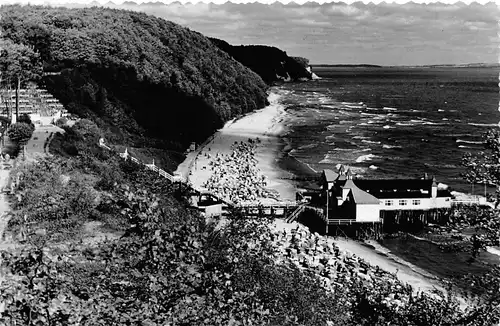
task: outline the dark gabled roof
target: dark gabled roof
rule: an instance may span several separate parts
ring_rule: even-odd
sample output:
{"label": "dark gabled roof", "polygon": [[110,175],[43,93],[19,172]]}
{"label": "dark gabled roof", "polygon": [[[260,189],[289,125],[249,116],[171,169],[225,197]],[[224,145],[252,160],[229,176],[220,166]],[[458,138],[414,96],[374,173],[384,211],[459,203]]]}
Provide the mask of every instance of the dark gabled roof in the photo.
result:
{"label": "dark gabled roof", "polygon": [[344,165],[340,165],[339,170],[338,168],[338,173],[341,174],[343,174],[345,172],[345,168]]}
{"label": "dark gabled roof", "polygon": [[349,167],[346,173],[347,176],[354,176],[354,172],[353,174],[351,170]]}
{"label": "dark gabled roof", "polygon": [[[353,181],[360,188],[374,196],[381,199],[398,198],[431,198],[431,188],[438,185],[436,179],[375,179],[371,180],[361,179],[357,179]],[[451,193],[447,190],[438,189],[437,193],[437,197],[451,197]]]}
{"label": "dark gabled roof", "polygon": [[325,169],[324,171],[323,169],[323,174],[327,182],[333,182],[337,179],[339,175],[335,172],[329,169]]}
{"label": "dark gabled roof", "polygon": [[343,181],[347,180],[347,176],[344,174],[343,174],[339,176],[337,180],[339,181]]}
{"label": "dark gabled roof", "polygon": [[356,179],[354,181],[357,186],[364,190],[383,190],[392,191],[395,189],[398,191],[408,191],[415,190],[420,191],[421,189],[426,190],[430,190],[432,186],[432,179]]}
{"label": "dark gabled roof", "polygon": [[347,188],[351,190],[350,192],[352,195],[355,203],[358,204],[380,204],[380,200],[374,196],[360,189],[354,184],[353,180],[348,179],[345,183],[342,188]]}

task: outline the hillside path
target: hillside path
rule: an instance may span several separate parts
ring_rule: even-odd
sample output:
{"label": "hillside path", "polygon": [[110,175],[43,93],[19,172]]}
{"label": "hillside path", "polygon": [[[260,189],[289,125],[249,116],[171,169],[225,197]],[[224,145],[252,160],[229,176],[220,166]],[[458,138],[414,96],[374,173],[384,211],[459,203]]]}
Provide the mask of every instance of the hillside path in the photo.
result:
{"label": "hillside path", "polygon": [[8,185],[9,179],[10,167],[6,164],[3,161],[0,165],[0,250],[3,246],[4,240],[4,231],[7,225],[9,217],[8,213],[10,209],[8,200],[7,195],[3,190]]}

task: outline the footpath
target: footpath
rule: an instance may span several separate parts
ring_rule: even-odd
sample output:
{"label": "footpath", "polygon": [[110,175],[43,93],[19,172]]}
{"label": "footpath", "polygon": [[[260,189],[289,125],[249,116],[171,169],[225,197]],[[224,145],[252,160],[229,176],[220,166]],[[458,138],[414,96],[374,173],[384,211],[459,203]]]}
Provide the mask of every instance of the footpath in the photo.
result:
{"label": "footpath", "polygon": [[[6,239],[4,232],[10,218],[9,213],[10,209],[9,200],[6,189],[9,187],[10,173],[13,166],[13,159],[9,159],[9,161],[1,161],[0,164],[0,249],[6,249],[17,245],[10,239]],[[31,138],[25,146],[25,151],[26,159],[32,160],[45,156],[50,155],[48,151],[50,141],[57,132],[64,132],[64,130],[54,125],[44,125],[42,126],[37,126]],[[4,143],[2,147],[2,153],[8,153],[11,157],[16,145],[5,136]]]}

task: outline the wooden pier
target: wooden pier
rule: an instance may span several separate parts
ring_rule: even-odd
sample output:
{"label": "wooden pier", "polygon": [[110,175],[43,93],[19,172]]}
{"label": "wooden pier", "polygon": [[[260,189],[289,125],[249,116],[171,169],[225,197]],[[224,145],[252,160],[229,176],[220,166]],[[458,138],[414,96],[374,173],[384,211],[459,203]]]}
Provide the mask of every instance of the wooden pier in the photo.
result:
{"label": "wooden pier", "polygon": [[383,219],[379,219],[378,221],[361,221],[350,218],[327,218],[324,208],[315,207],[315,206],[304,205],[304,213],[301,217],[300,222],[307,225],[312,229],[316,229],[318,233],[322,233],[326,235],[330,235],[348,237],[359,239],[373,239],[377,240],[382,237]]}

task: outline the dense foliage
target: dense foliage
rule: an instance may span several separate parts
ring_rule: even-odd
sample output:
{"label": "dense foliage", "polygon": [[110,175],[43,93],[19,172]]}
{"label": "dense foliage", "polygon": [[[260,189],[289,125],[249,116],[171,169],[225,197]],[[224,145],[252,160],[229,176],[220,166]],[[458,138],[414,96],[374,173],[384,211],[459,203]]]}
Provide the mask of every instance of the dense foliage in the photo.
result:
{"label": "dense foliage", "polygon": [[30,121],[25,122],[18,122],[11,125],[7,131],[7,134],[10,139],[16,143],[19,147],[24,149],[24,147],[27,143],[31,137],[34,131],[35,127]]}
{"label": "dense foliage", "polygon": [[40,61],[40,57],[33,47],[22,43],[18,44],[8,39],[0,39],[0,70],[2,71],[1,80],[2,86],[15,87],[23,85],[30,81],[36,80],[41,77],[42,70],[42,66]]}
{"label": "dense foliage", "polygon": [[[55,71],[61,74],[47,74],[44,78],[45,87],[63,103],[69,111],[94,120],[101,126],[108,126],[108,131],[122,141],[132,133],[136,142],[145,147],[165,146],[177,144],[180,149],[190,142],[203,140],[230,118],[263,107],[267,102],[266,85],[257,75],[220,50],[202,35],[168,21],[136,12],[98,8],[70,9],[33,6],[2,6],[0,10],[2,36],[12,42],[32,48],[38,53],[46,71]],[[143,139],[140,135],[149,136]]]}
{"label": "dense foliage", "polygon": [[480,210],[477,212],[472,212],[466,216],[466,221],[478,231],[482,231],[482,234],[475,236],[473,240],[477,241],[476,247],[483,247],[486,245],[500,245],[500,213],[498,209],[500,201],[500,131],[496,129],[486,132],[483,136],[485,150],[476,155],[468,154],[464,156],[462,164],[468,169],[464,176],[469,182],[485,184],[495,187],[495,192],[489,199],[494,202],[494,209],[490,210]]}
{"label": "dense foliage", "polygon": [[300,57],[290,57],[283,51],[275,47],[259,45],[237,46],[233,46],[222,40],[211,38],[209,39],[221,49],[229,54],[234,58],[258,74],[266,83],[270,84],[276,81],[289,79],[295,81],[302,79],[312,79],[312,74],[305,69],[308,67],[308,60]]}
{"label": "dense foliage", "polygon": [[[410,287],[403,287],[396,281],[379,280],[372,283],[348,273],[342,276],[345,282],[327,287],[320,281],[314,268],[302,269],[279,255],[268,220],[260,218],[243,218],[237,214],[230,215],[225,222],[207,219],[187,208],[176,186],[157,176],[98,147],[95,140],[102,132],[92,121],[82,120],[70,128],[66,128],[65,141],[57,144],[72,144],[77,151],[67,158],[54,157],[18,166],[13,172],[20,180],[15,195],[17,199],[8,231],[13,231],[22,226],[27,241],[17,249],[2,253],[0,293],[0,323],[7,325],[319,325],[413,325],[417,326],[440,325],[490,325],[498,321],[495,301],[461,313],[454,298],[436,298],[425,294],[413,295]],[[102,223],[120,236],[105,242],[84,238],[95,235],[85,233],[85,227],[96,222]]]}

